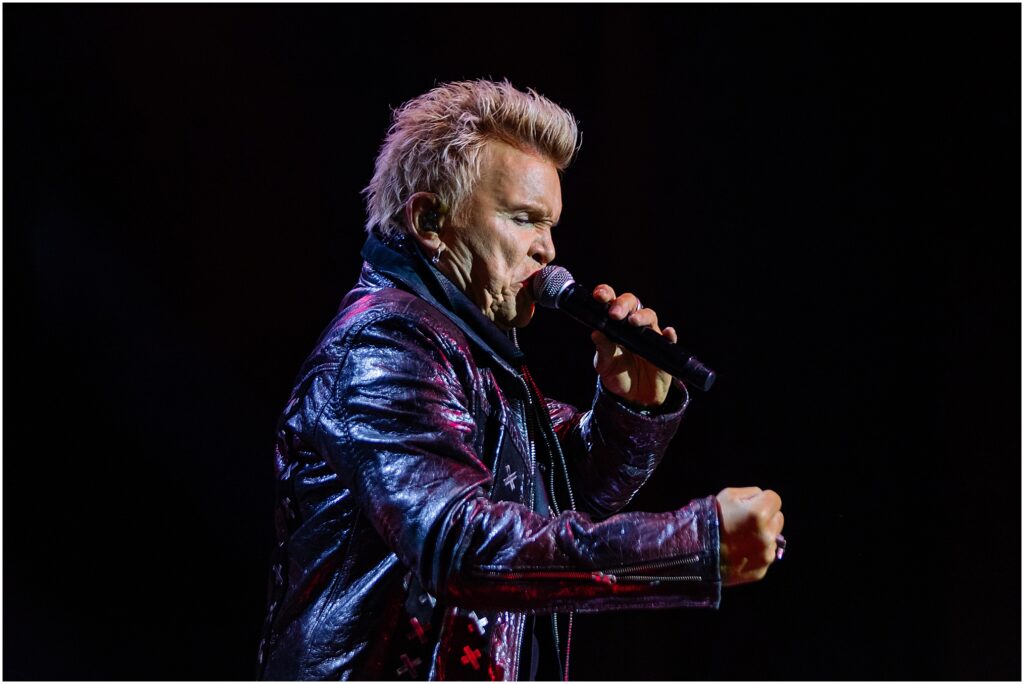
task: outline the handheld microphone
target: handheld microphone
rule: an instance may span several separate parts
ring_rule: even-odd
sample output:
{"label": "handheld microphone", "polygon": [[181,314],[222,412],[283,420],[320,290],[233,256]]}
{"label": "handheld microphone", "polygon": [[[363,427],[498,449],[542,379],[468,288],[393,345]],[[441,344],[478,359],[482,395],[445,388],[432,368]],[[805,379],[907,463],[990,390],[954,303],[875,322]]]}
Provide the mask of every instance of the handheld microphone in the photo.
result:
{"label": "handheld microphone", "polygon": [[702,364],[694,355],[677,344],[673,344],[652,329],[633,326],[625,320],[613,320],[608,316],[607,305],[594,300],[590,291],[576,283],[568,271],[560,266],[546,266],[532,278],[532,291],[535,299],[540,306],[560,310],[589,328],[599,330],[615,342],[646,359],[666,372],[703,391],[709,391],[716,378],[715,372]]}

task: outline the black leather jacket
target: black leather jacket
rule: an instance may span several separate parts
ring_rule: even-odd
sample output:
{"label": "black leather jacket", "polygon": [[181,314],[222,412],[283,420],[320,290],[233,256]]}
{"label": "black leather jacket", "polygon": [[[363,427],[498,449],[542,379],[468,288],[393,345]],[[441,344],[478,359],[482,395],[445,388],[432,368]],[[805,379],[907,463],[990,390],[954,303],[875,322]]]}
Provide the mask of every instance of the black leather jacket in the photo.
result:
{"label": "black leather jacket", "polygon": [[[367,260],[359,281],[305,363],[279,423],[276,462],[278,478],[277,547],[271,575],[267,617],[258,656],[264,679],[518,679],[522,638],[527,614],[633,608],[717,607],[720,595],[718,520],[713,496],[668,513],[617,513],[651,475],[681,419],[687,398],[679,384],[657,416],[637,413],[599,387],[590,412],[541,398],[514,344],[413,249],[369,239],[363,253]],[[550,515],[537,514],[537,468],[547,489]]]}

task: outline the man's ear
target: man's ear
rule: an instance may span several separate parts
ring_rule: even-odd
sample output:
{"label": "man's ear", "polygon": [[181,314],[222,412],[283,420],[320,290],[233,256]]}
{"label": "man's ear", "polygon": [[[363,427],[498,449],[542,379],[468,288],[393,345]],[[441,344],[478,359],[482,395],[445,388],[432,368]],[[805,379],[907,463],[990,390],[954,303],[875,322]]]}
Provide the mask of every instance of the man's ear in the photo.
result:
{"label": "man's ear", "polygon": [[411,235],[418,242],[425,253],[430,254],[438,252],[441,247],[439,234],[442,228],[444,219],[444,207],[442,202],[436,194],[427,192],[415,192],[407,201],[405,207],[405,221]]}

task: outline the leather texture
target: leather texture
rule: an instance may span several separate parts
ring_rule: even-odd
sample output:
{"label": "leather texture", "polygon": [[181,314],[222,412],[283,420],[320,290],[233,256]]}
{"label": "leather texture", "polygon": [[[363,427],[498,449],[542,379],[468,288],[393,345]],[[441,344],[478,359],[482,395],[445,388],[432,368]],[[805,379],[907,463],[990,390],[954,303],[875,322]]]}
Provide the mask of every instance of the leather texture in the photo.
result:
{"label": "leather texture", "polygon": [[[640,608],[717,607],[720,597],[717,510],[712,496],[665,513],[620,512],[655,469],[680,422],[688,397],[679,383],[658,415],[641,415],[599,387],[587,412],[541,397],[516,351],[490,339],[508,339],[490,321],[475,319],[448,282],[408,248],[369,239],[362,275],[305,363],[278,425],[276,460],[279,493],[276,514],[278,543],[270,576],[268,610],[259,651],[260,673],[263,679],[517,679],[526,614]],[[540,467],[554,509],[548,517],[534,512],[536,471]]]}

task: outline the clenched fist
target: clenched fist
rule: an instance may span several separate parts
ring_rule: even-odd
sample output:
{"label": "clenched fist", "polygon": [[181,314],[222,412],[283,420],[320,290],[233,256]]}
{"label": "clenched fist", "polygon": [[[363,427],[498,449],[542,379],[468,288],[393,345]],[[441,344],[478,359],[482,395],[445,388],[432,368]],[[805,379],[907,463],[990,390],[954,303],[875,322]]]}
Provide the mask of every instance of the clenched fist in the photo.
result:
{"label": "clenched fist", "polygon": [[776,539],[782,530],[785,519],[781,511],[781,498],[772,490],[762,490],[758,487],[724,488],[717,496],[720,524],[720,553],[723,572],[722,582],[726,587],[756,581],[764,577],[769,567],[776,557]]}

